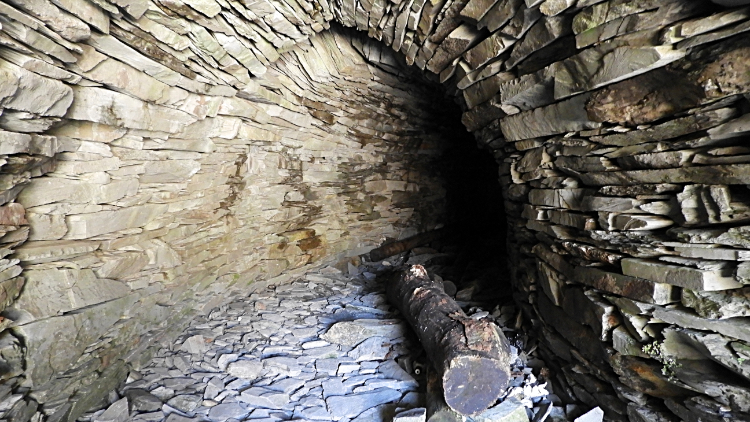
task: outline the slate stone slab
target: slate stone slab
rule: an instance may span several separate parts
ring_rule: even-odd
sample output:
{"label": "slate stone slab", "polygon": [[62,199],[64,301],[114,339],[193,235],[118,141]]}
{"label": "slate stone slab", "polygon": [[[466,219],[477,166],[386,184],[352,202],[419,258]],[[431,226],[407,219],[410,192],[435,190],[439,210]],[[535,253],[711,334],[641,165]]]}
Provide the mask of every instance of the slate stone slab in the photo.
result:
{"label": "slate stone slab", "polygon": [[326,399],[326,404],[330,413],[336,418],[352,418],[357,416],[363,412],[378,405],[396,401],[402,397],[399,391],[388,389],[380,389],[369,393],[347,396],[331,396]]}

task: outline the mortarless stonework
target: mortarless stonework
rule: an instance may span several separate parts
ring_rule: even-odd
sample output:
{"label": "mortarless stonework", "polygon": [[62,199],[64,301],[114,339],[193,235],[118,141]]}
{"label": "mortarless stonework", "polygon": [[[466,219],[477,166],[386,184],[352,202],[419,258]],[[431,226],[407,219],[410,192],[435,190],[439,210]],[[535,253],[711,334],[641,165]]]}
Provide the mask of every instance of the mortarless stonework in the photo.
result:
{"label": "mortarless stonework", "polygon": [[[464,109],[463,123],[497,159],[505,196],[515,297],[533,323],[552,368],[557,395],[602,407],[610,420],[717,420],[749,418],[750,304],[750,153],[746,140],[750,127],[750,8],[725,8],[706,1],[588,0],[304,1],[168,0],[9,0],[0,4],[0,165],[0,304],[5,310],[2,321],[0,419],[68,421],[95,405],[162,342],[171,340],[192,317],[255,287],[287,281],[307,268],[364,252],[384,240],[430,229],[441,221],[442,183],[431,162],[442,145],[435,90],[400,65],[402,61],[433,72]],[[371,39],[330,27],[332,21],[366,32]],[[657,353],[646,355],[641,346],[656,342]]]}

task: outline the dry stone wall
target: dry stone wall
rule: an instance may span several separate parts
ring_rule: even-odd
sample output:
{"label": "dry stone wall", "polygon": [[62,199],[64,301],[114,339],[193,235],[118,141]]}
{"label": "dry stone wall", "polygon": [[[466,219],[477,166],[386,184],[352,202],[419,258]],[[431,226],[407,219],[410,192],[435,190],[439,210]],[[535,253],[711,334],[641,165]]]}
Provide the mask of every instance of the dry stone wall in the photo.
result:
{"label": "dry stone wall", "polygon": [[[1,420],[72,420],[104,398],[161,343],[172,340],[191,318],[252,289],[287,280],[311,267],[362,253],[390,238],[399,238],[434,228],[441,221],[444,199],[442,181],[435,163],[445,142],[435,115],[443,93],[393,58],[394,52],[369,39],[336,29],[326,32],[279,56],[260,79],[251,79],[246,68],[226,53],[206,50],[222,47],[202,25],[179,17],[165,6],[150,4],[150,10],[114,6],[85,2],[54,3],[45,2],[2,4],[2,105],[0,150],[2,154],[3,302]],[[238,40],[231,43],[217,31],[222,46],[252,55]],[[144,31],[151,31],[168,44],[158,44]],[[188,69],[202,65],[207,77]],[[206,27],[220,24],[204,18]]]}
{"label": "dry stone wall", "polygon": [[[540,349],[552,364],[552,382],[559,397],[604,407],[608,420],[708,421],[749,419],[750,298],[749,155],[745,140],[750,130],[750,12],[744,1],[560,0],[188,0],[6,0],[0,3],[1,138],[2,300],[3,307],[1,417],[10,420],[71,420],[101,399],[153,345],[174,335],[191,315],[223,302],[240,280],[282,281],[306,266],[366,250],[388,236],[396,237],[431,228],[439,221],[442,189],[429,161],[440,149],[432,93],[400,65],[402,59],[442,81],[464,109],[461,121],[498,160],[508,216],[515,295],[540,337]],[[327,30],[333,20],[364,32],[375,41]]]}

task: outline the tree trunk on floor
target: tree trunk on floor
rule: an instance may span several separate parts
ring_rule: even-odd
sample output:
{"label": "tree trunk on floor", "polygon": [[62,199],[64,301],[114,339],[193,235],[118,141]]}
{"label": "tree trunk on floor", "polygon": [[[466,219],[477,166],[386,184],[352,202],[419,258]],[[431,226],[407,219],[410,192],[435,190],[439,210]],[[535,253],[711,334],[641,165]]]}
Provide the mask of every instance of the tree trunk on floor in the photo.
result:
{"label": "tree trunk on floor", "polygon": [[439,283],[431,280],[422,265],[415,265],[387,281],[388,300],[398,308],[416,332],[433,366],[441,377],[445,400],[449,407],[462,415],[474,415],[486,409],[495,402],[508,385],[510,374],[510,356],[508,341],[494,323],[485,319],[475,320],[467,316],[454,300],[444,293]]}
{"label": "tree trunk on floor", "polygon": [[444,229],[435,230],[418,234],[409,238],[384,245],[370,251],[369,256],[370,261],[373,262],[379,261],[391,256],[401,253],[436,240],[442,237],[445,233]]}
{"label": "tree trunk on floor", "polygon": [[430,366],[427,371],[427,378],[426,395],[425,399],[427,412],[427,422],[463,422],[462,416],[450,408],[445,402],[440,375]]}

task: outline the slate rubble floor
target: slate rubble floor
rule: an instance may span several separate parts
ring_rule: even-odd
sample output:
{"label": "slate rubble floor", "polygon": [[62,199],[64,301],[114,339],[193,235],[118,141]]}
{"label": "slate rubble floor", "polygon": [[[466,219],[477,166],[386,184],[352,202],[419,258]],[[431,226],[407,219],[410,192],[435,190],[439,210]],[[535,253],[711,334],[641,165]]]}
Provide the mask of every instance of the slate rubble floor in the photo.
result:
{"label": "slate rubble floor", "polygon": [[[83,415],[78,422],[173,422],[196,421],[227,422],[250,420],[254,422],[301,421],[370,422],[391,421],[397,412],[424,407],[424,396],[412,369],[420,365],[421,349],[404,322],[395,315],[375,280],[376,274],[350,267],[350,277],[331,266],[307,274],[295,282],[252,294],[216,309],[205,316],[197,318],[172,347],[160,349],[155,358],[140,371],[132,371],[124,387],[110,396],[110,407]],[[542,363],[511,347],[517,357],[513,368],[514,380],[506,397],[518,398],[516,406],[528,408],[527,413],[537,422],[550,414],[546,386],[535,378],[531,368]],[[512,307],[492,312],[501,321],[514,319]],[[547,420],[565,420],[561,407],[556,409]],[[474,317],[488,316],[488,312],[478,309]]]}
{"label": "slate rubble floor", "polygon": [[[196,319],[171,349],[161,349],[147,367],[131,373],[118,401],[107,409],[85,415],[79,421],[207,421],[224,422],[247,420],[270,422],[285,420],[334,421],[378,421],[390,419],[396,408],[415,408],[421,405],[422,397],[417,391],[419,383],[395,361],[410,361],[410,350],[419,350],[405,335],[407,328],[403,322],[394,319],[383,294],[375,292],[362,279],[350,279],[334,268],[329,267],[307,274],[298,281],[245,297],[212,311],[208,316]],[[328,336],[329,340],[346,344],[332,343],[320,338],[337,321],[353,321],[342,337]],[[128,416],[128,405],[133,412]]]}

